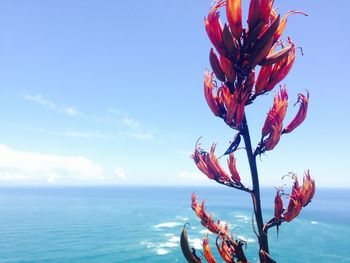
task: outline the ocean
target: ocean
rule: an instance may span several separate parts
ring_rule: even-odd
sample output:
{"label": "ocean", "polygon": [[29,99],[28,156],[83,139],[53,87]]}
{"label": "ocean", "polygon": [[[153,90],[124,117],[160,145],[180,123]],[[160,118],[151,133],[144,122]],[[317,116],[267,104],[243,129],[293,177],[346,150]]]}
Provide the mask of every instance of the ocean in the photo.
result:
{"label": "ocean", "polygon": [[[257,262],[257,240],[252,231],[251,218],[252,214],[250,197],[246,193],[224,187],[99,187],[0,187],[0,262],[152,262],[185,262],[179,246],[179,237],[184,223],[191,223],[188,232],[192,246],[200,249],[202,237],[206,232],[190,207],[191,203],[190,199],[192,192],[196,192],[200,200],[206,200],[207,211],[213,214],[216,219],[220,218],[229,224],[234,237],[239,237],[247,241],[246,254],[251,262]],[[275,229],[271,229],[269,233],[270,253],[277,262],[350,262],[350,189],[317,189],[313,202],[303,209],[299,217],[291,222],[281,225],[278,237]],[[273,200],[275,192],[272,188],[262,188],[262,200],[265,221],[273,216]],[[209,235],[213,251],[215,251],[215,235]]]}

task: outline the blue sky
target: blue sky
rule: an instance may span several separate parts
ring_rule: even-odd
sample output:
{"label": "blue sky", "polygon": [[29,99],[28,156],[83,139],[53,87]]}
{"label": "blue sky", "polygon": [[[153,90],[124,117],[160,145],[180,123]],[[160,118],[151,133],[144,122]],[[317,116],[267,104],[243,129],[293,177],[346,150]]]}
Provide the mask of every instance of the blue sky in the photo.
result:
{"label": "blue sky", "polygon": [[[203,97],[203,71],[209,67],[208,54],[211,46],[204,29],[203,19],[210,7],[210,1],[140,1],[58,1],[2,1],[0,6],[0,180],[2,184],[12,183],[31,184],[35,183],[68,184],[92,183],[101,184],[214,184],[200,174],[189,157],[198,137],[202,136],[203,147],[209,148],[212,142],[218,142],[218,153],[224,152],[234,134],[220,119],[213,117]],[[348,13],[350,2],[345,0],[331,2],[311,0],[294,2],[276,1],[275,5],[283,13],[290,9],[304,10],[310,16],[295,15],[289,18],[284,40],[289,34],[296,44],[303,48],[304,56],[299,55],[292,71],[283,82],[288,86],[290,104],[287,119],[292,119],[297,109],[292,106],[297,94],[308,88],[311,97],[308,117],[304,124],[291,134],[284,136],[274,151],[268,153],[258,161],[262,185],[280,185],[290,182],[280,180],[282,176],[291,171],[301,174],[308,168],[319,186],[350,187],[350,173],[348,168],[349,130],[349,102],[350,91],[348,81],[350,69]],[[261,127],[274,98],[273,93],[258,100],[246,110],[255,144],[260,138]],[[245,157],[242,151],[237,154],[237,165],[244,182],[250,184],[249,173]],[[247,2],[243,10],[247,13]]]}

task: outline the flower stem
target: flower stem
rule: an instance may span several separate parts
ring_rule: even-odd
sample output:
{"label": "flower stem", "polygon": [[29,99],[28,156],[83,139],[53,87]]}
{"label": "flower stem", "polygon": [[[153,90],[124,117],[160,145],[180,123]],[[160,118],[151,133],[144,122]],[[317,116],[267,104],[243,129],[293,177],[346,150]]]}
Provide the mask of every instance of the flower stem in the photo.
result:
{"label": "flower stem", "polygon": [[256,161],[256,157],[253,152],[251,142],[246,116],[245,115],[242,124],[242,134],[245,144],[246,151],[251,173],[253,188],[252,197],[253,201],[254,211],[256,221],[258,229],[260,249],[264,250],[267,253],[269,253],[268,244],[268,238],[266,234],[263,230],[264,225],[263,220],[261,208],[260,193],[259,181],[257,168]]}

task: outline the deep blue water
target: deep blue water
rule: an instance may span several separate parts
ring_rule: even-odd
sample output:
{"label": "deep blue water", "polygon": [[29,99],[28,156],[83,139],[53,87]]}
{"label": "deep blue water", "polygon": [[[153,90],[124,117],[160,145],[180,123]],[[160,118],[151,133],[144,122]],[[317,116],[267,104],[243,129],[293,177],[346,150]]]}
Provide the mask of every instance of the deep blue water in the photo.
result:
{"label": "deep blue water", "polygon": [[[214,213],[216,218],[220,218],[230,224],[236,237],[240,236],[248,241],[246,253],[251,262],[257,262],[257,242],[252,230],[251,221],[251,205],[249,196],[245,193],[222,187],[207,188],[203,187],[56,187],[1,187],[0,192],[0,262],[184,262],[179,246],[179,236],[184,222],[191,222],[191,227],[188,231],[193,247],[199,246],[204,229],[190,208],[190,195],[195,190],[201,200],[207,200],[207,210]],[[313,202],[304,209],[299,217],[290,223],[286,223],[281,226],[278,240],[275,229],[270,231],[269,238],[271,253],[277,262],[350,262],[350,189],[318,189]],[[273,215],[273,203],[274,193],[273,189],[263,189],[262,198],[265,220]],[[210,240],[215,240],[213,235]]]}

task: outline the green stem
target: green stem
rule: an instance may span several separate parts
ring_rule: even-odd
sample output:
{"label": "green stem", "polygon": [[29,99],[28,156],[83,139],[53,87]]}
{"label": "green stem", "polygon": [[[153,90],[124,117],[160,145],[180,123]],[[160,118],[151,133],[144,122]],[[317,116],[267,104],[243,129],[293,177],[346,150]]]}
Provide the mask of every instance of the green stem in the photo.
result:
{"label": "green stem", "polygon": [[256,162],[256,158],[253,152],[251,142],[246,116],[245,115],[242,124],[242,134],[245,144],[247,156],[249,163],[251,173],[253,188],[252,196],[254,208],[254,212],[257,225],[258,229],[260,249],[264,250],[265,252],[269,253],[268,243],[268,239],[266,234],[263,230],[264,225],[263,220],[261,208],[260,193],[259,181],[257,167]]}

